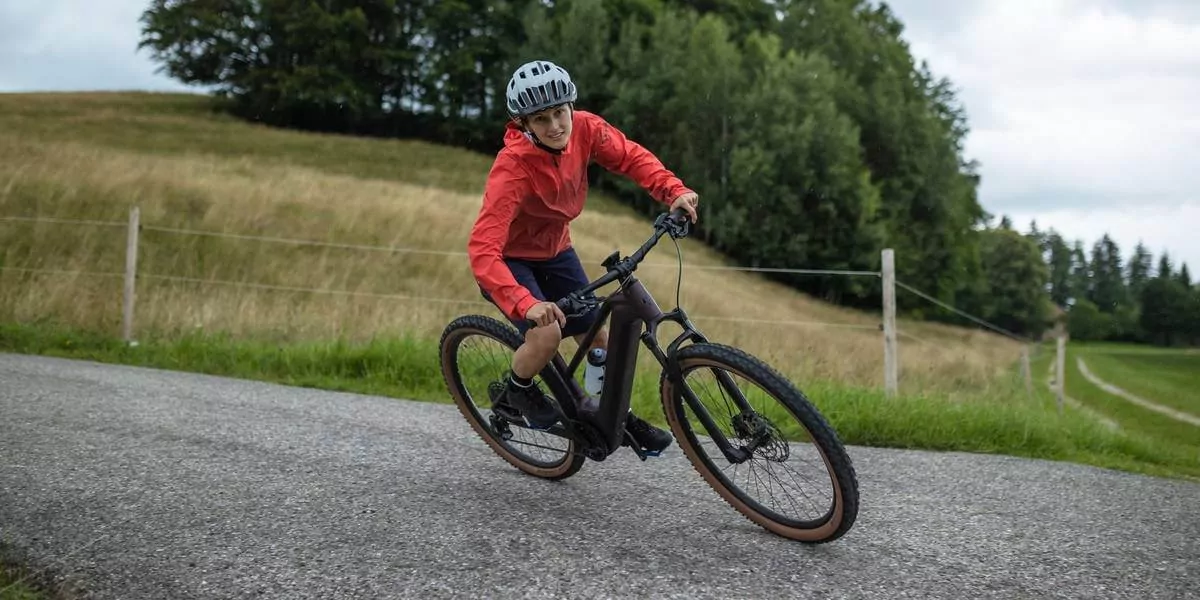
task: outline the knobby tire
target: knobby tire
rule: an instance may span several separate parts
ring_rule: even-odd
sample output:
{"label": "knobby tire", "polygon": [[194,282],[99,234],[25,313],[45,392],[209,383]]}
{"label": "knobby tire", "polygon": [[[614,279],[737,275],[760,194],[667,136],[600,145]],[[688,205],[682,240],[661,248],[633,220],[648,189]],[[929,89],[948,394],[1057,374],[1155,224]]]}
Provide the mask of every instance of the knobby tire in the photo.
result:
{"label": "knobby tire", "polygon": [[712,368],[726,370],[756,384],[773,397],[804,427],[820,454],[832,483],[834,501],[832,507],[823,517],[803,526],[783,522],[754,507],[757,503],[725,476],[721,468],[712,460],[727,461],[722,453],[710,458],[701,446],[686,416],[686,401],[665,372],[661,378],[660,389],[665,414],[678,443],[695,469],[724,500],[752,522],[782,537],[808,543],[825,543],[841,538],[852,526],[858,514],[859,497],[857,479],[850,459],[836,433],[819,412],[796,387],[762,360],[736,348],[712,343],[699,343],[685,346],[676,352],[677,364],[684,375],[698,368]]}
{"label": "knobby tire", "polygon": [[[458,364],[458,350],[464,340],[472,336],[483,336],[500,342],[515,352],[522,342],[517,331],[510,326],[490,317],[479,315],[468,315],[454,319],[444,330],[439,345],[442,374],[456,406],[480,438],[499,456],[520,470],[530,475],[551,480],[560,480],[575,474],[583,465],[585,457],[579,454],[574,441],[569,440],[561,460],[552,464],[536,464],[522,458],[512,451],[477,410],[468,390],[464,386]],[[554,365],[548,365],[546,369],[552,369]],[[504,373],[500,372],[495,375],[499,377]]]}

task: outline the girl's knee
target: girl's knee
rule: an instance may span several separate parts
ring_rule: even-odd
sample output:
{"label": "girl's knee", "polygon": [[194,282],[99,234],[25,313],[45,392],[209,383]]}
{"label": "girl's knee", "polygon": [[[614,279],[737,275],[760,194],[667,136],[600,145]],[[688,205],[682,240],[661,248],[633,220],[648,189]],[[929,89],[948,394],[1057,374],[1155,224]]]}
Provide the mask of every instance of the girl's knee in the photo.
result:
{"label": "girl's knee", "polygon": [[536,327],[528,330],[526,334],[526,342],[542,353],[552,354],[558,347],[562,339],[561,330],[558,326],[552,326]]}

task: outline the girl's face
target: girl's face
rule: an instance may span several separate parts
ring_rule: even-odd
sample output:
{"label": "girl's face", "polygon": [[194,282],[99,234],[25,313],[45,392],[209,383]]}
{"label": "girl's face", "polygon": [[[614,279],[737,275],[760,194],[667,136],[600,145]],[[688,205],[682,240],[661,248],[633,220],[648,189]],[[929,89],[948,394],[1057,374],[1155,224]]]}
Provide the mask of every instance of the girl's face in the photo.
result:
{"label": "girl's face", "polygon": [[573,115],[572,109],[565,104],[536,113],[525,119],[526,127],[545,145],[556,150],[560,150],[566,147],[572,131]]}

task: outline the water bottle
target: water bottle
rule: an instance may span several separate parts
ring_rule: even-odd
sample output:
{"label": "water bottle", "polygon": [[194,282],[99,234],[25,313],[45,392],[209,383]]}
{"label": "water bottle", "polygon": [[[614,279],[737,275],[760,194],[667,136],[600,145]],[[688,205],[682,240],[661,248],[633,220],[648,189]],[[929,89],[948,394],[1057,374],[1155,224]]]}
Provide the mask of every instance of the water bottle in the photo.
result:
{"label": "water bottle", "polygon": [[599,396],[603,386],[606,356],[606,351],[602,348],[594,348],[588,352],[586,359],[587,364],[585,368],[584,382],[584,386],[587,393],[593,396]]}

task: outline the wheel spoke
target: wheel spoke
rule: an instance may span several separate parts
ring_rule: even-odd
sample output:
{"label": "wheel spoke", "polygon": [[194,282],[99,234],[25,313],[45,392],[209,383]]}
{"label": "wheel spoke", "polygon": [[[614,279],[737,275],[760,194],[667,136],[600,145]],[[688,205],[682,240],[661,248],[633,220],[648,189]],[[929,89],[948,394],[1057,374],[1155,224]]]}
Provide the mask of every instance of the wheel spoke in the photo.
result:
{"label": "wheel spoke", "polygon": [[[857,481],[845,452],[835,434],[801,393],[758,360],[737,349],[702,342],[681,349],[676,357],[683,376],[681,383],[667,382],[673,394],[665,398],[680,444],[689,446],[688,458],[718,491],[725,490],[738,500],[727,498],[739,511],[770,530],[801,541],[820,542],[838,538],[852,525],[857,513]],[[745,461],[732,464],[718,448],[677,386],[688,385],[703,407],[732,446],[750,454]],[[715,377],[721,370],[734,384],[728,391]],[[731,394],[736,390],[747,402],[741,405]]]}
{"label": "wheel spoke", "polygon": [[[553,479],[569,476],[578,470],[585,458],[574,452],[574,442],[563,437],[505,421],[491,410],[490,385],[503,385],[505,375],[511,367],[512,357],[521,340],[512,328],[488,317],[468,316],[459,318],[448,326],[442,338],[441,359],[454,375],[447,374],[447,382],[460,410],[480,436],[505,460],[527,473]],[[538,375],[534,380],[545,391],[546,387]],[[498,424],[505,432],[497,431]]]}

